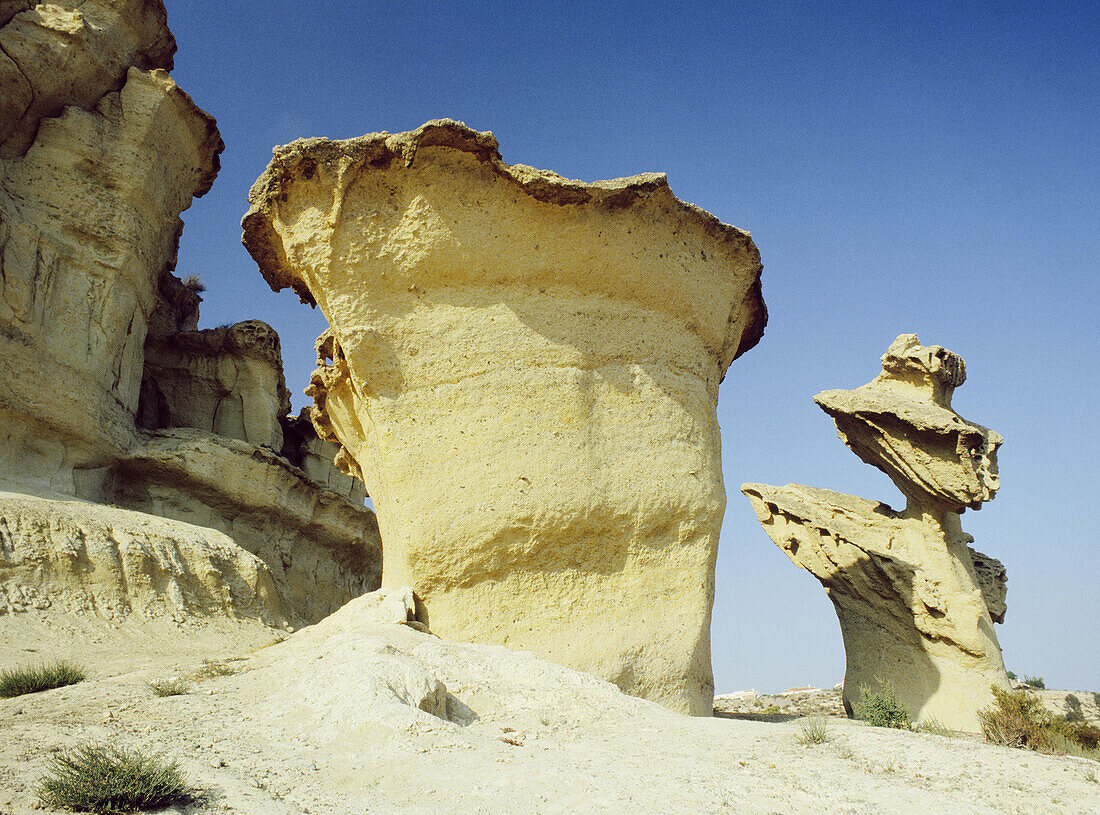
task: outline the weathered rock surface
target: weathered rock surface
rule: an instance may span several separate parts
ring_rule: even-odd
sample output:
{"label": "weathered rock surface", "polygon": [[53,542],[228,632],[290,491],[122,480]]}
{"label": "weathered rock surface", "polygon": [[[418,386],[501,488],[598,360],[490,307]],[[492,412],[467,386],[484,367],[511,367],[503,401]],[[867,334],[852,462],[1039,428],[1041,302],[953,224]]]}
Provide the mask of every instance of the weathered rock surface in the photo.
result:
{"label": "weathered rock surface", "polygon": [[171,69],[176,44],[166,25],[166,11],[160,0],[55,0],[49,3],[6,2],[0,5],[0,91],[0,159],[24,154],[33,141],[41,119],[59,115],[64,107],[74,105],[89,110],[95,107],[103,96],[123,87],[129,67],[145,70]]}
{"label": "weathered rock surface", "polygon": [[[45,4],[0,2],[0,376],[0,481],[7,489],[44,497],[24,500],[65,520],[47,528],[19,501],[0,503],[0,528],[11,528],[18,564],[0,571],[9,607],[23,602],[100,615],[144,614],[161,595],[173,597],[175,615],[246,614],[273,624],[313,622],[379,582],[381,556],[376,522],[344,475],[318,483],[278,455],[284,447],[283,422],[290,408],[276,333],[258,320],[209,331],[197,331],[200,283],[173,276],[183,210],[211,187],[223,145],[212,117],[198,108],[167,74],[175,47],[160,0],[87,0]],[[316,469],[335,447],[301,440]],[[147,514],[100,507],[93,502],[119,504]],[[57,499],[78,496],[94,503]]]}
{"label": "weathered rock surface", "polygon": [[206,528],[118,508],[67,500],[0,492],[0,614],[47,609],[72,613],[89,613],[115,620],[131,615],[172,618],[221,616],[257,618],[271,625],[283,625],[287,618],[270,573],[262,561],[242,549],[231,538]]}
{"label": "weathered rock surface", "polygon": [[676,199],[660,173],[588,184],[501,160],[493,135],[442,119],[402,135],[375,134],[341,142],[307,139],[280,148],[250,194],[251,209],[243,220],[245,244],[273,289],[292,287],[304,301],[320,305],[332,329],[318,344],[321,366],[312,379],[318,434],[346,448],[336,461],[364,479],[386,541],[383,584],[416,586],[432,629],[443,637],[509,645],[615,681],[624,689],[683,711],[709,716],[713,691],[708,643],[714,560],[725,501],[715,407],[719,384],[729,363],[759,341],[766,317],[759,286],[760,257],[748,234]]}
{"label": "weathered rock surface", "polygon": [[0,160],[0,366],[7,386],[0,392],[0,452],[6,469],[49,488],[72,492],[72,469],[99,465],[118,456],[135,442],[133,414],[137,407],[148,318],[156,306],[158,277],[173,264],[181,224],[179,213],[214,180],[221,143],[213,119],[196,107],[164,72],[130,69],[122,89],[103,95],[91,111],[70,105],[56,118],[41,120],[33,146],[21,157]]}
{"label": "weathered rock surface", "polygon": [[237,441],[184,428],[147,434],[146,443],[111,469],[107,488],[112,501],[158,517],[173,518],[223,533],[265,563],[289,620],[296,625],[316,622],[359,595],[378,588],[381,578],[381,543],[374,513],[311,480],[306,474],[273,452]]}
{"label": "weathered rock surface", "polygon": [[974,539],[962,531],[958,514],[993,497],[997,487],[996,450],[1003,439],[991,431],[963,420],[950,407],[952,390],[965,380],[965,368],[960,357],[937,346],[923,347],[914,335],[901,335],[883,358],[883,373],[871,383],[853,391],[826,391],[814,400],[835,418],[841,439],[864,460],[884,470],[910,500],[902,513],[880,503],[801,485],[778,487],[750,483],[742,486],[766,532],[794,563],[814,574],[825,587],[840,619],[847,661],[844,689],[844,705],[850,714],[863,685],[877,691],[887,681],[916,718],[935,718],[952,729],[977,731],[976,711],[990,703],[990,687],[1009,684],[992,623],[1004,621],[1006,571],[1001,563],[968,547]]}
{"label": "weathered rock surface", "polygon": [[337,467],[335,459],[342,449],[339,444],[319,438],[310,417],[311,408],[303,408],[298,416],[287,416],[282,419],[283,441],[282,456],[290,462],[304,471],[310,479],[340,494],[357,506],[363,505],[367,496],[365,485],[358,477],[350,476]]}
{"label": "weathered rock surface", "polygon": [[197,331],[184,331],[172,334],[153,346],[146,345],[145,376],[138,420],[145,429],[187,427],[205,430],[219,436],[245,441],[279,452],[283,446],[282,419],[290,410],[290,394],[285,385],[279,339],[273,328],[258,320],[250,320],[226,327]]}

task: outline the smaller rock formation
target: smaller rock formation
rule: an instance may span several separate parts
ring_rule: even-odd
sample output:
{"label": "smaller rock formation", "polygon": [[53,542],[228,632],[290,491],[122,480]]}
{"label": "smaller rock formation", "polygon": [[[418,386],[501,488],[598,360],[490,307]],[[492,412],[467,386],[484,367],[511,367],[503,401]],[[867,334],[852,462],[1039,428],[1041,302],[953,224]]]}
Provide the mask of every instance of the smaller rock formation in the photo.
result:
{"label": "smaller rock formation", "polygon": [[996,450],[1003,441],[997,433],[963,419],[951,409],[951,393],[966,380],[963,359],[939,346],[923,347],[915,335],[898,336],[882,359],[883,372],[872,382],[852,391],[834,390],[821,393],[814,400],[835,419],[840,438],[862,459],[885,472],[909,500],[902,513],[885,505],[844,494],[797,485],[778,487],[750,483],[742,486],[766,532],[794,563],[814,574],[825,587],[840,619],[847,661],[843,700],[849,715],[863,685],[876,692],[887,681],[917,719],[933,717],[952,729],[977,731],[976,711],[991,701],[990,687],[1009,685],[992,623],[1004,621],[1006,571],[1001,563],[968,547],[974,539],[962,531],[958,515],[993,498],[998,488]]}
{"label": "smaller rock formation", "polygon": [[148,430],[176,427],[191,427],[277,451],[283,449],[282,419],[290,411],[290,394],[285,384],[279,338],[275,330],[261,320],[251,320],[220,328],[171,334],[162,342],[146,346],[145,374],[138,424]]}

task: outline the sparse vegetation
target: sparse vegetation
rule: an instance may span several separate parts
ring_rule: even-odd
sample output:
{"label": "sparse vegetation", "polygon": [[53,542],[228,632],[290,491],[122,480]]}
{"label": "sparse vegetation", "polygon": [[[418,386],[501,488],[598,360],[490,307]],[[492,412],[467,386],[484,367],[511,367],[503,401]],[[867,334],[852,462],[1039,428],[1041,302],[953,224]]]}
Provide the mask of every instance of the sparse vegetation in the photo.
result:
{"label": "sparse vegetation", "polygon": [[232,665],[226,660],[213,660],[205,659],[195,671],[195,677],[199,680],[221,676],[228,676],[237,673],[238,668]]}
{"label": "sparse vegetation", "polygon": [[148,686],[155,696],[160,697],[167,697],[180,695],[184,695],[190,692],[190,683],[183,679],[172,679],[168,680],[164,680],[149,682]]}
{"label": "sparse vegetation", "polygon": [[797,738],[798,742],[803,745],[808,746],[826,743],[830,740],[831,735],[828,729],[828,721],[826,716],[818,714],[810,716],[800,720],[800,733]]}
{"label": "sparse vegetation", "polygon": [[58,661],[36,667],[27,667],[10,669],[0,672],[0,697],[9,698],[29,693],[34,693],[75,684],[85,679],[86,675],[82,668],[68,661]]}
{"label": "sparse vegetation", "polygon": [[860,699],[854,706],[855,716],[873,726],[909,730],[913,729],[910,712],[907,706],[897,700],[891,682],[878,679],[880,691],[875,693],[866,685],[860,687]]}
{"label": "sparse vegetation", "polygon": [[1029,676],[1022,680],[1024,684],[1034,689],[1045,689],[1045,682],[1043,677],[1035,676]]}
{"label": "sparse vegetation", "polygon": [[182,283],[184,287],[197,294],[205,291],[206,287],[197,274],[190,274],[183,278]]}
{"label": "sparse vegetation", "polygon": [[1039,697],[1029,690],[1010,691],[993,686],[994,706],[978,711],[979,720],[985,737],[992,743],[1027,749],[1049,754],[1067,754],[1100,760],[1100,730],[1084,723],[1068,722],[1064,718],[1056,717],[1045,707]]}
{"label": "sparse vegetation", "polygon": [[1080,699],[1076,695],[1071,693],[1066,696],[1065,703],[1066,712],[1065,719],[1068,722],[1084,722],[1085,720]]}
{"label": "sparse vegetation", "polygon": [[918,731],[935,735],[950,737],[957,735],[957,732],[949,728],[942,722],[934,716],[929,716],[920,723],[917,727]]}
{"label": "sparse vegetation", "polygon": [[103,814],[126,813],[136,810],[155,809],[186,801],[190,798],[185,777],[175,761],[168,762],[159,756],[109,745],[87,744],[58,752],[49,760],[48,773],[39,784],[38,797],[45,806]]}

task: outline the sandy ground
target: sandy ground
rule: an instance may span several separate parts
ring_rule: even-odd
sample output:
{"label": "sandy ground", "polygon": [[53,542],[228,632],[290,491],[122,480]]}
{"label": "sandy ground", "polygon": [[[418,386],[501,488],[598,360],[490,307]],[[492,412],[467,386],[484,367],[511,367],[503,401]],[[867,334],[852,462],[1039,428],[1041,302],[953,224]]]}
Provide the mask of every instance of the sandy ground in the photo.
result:
{"label": "sandy ground", "polygon": [[[691,719],[627,696],[601,680],[501,648],[446,642],[398,623],[382,623],[362,597],[325,621],[288,637],[257,625],[180,628],[164,623],[111,626],[36,612],[0,618],[0,667],[66,656],[88,666],[90,678],[76,686],[0,701],[0,814],[37,813],[34,789],[52,749],[96,739],[163,752],[182,763],[197,794],[192,804],[167,810],[178,813],[333,813],[764,813],[1100,813],[1100,763],[991,746],[973,737],[954,738],[878,729],[844,719],[830,719],[830,741],[809,748],[798,743],[800,720],[754,721],[732,711],[711,719]],[[238,673],[197,681],[188,695],[157,699],[145,682],[190,673],[205,659],[226,659]]]}

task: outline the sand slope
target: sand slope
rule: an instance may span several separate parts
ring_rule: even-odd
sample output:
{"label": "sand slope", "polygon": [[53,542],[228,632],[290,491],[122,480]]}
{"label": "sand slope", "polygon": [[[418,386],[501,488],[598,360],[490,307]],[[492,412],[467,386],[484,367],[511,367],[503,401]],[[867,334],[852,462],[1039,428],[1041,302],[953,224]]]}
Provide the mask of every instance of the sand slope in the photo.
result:
{"label": "sand slope", "polygon": [[[43,613],[0,618],[0,659],[4,664],[57,655],[86,656],[93,678],[78,685],[0,702],[0,813],[20,815],[34,811],[32,790],[51,748],[99,737],[165,751],[185,765],[201,797],[182,812],[271,813],[560,813],[587,812],[671,813],[1096,813],[1100,807],[1100,763],[995,747],[970,739],[880,730],[845,720],[831,720],[832,742],[811,748],[797,744],[798,723],[689,718],[622,694],[612,684],[504,648],[447,642],[395,621],[394,605],[368,594],[320,623],[232,663],[240,673],[201,681],[186,697],[154,698],[143,683],[194,668],[202,653],[213,657],[263,641],[260,629],[236,637],[225,630],[147,630],[142,640],[134,630],[99,631],[93,651],[81,644],[89,629],[60,628]],[[20,631],[37,633],[41,641],[34,647]]]}

